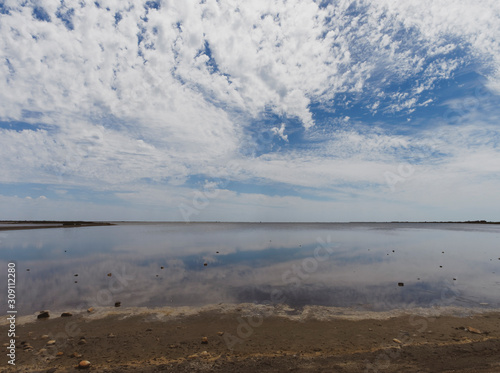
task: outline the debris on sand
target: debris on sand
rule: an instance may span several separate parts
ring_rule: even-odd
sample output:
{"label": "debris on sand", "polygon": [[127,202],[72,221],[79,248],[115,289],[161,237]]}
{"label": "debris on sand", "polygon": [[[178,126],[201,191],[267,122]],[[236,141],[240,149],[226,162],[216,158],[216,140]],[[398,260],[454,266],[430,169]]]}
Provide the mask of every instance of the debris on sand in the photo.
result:
{"label": "debris on sand", "polygon": [[483,333],[479,330],[475,328],[468,326],[466,329],[470,332],[476,334],[481,334]]}
{"label": "debris on sand", "polygon": [[38,314],[37,319],[42,319],[49,318],[50,316],[48,311],[40,311],[39,316]]}

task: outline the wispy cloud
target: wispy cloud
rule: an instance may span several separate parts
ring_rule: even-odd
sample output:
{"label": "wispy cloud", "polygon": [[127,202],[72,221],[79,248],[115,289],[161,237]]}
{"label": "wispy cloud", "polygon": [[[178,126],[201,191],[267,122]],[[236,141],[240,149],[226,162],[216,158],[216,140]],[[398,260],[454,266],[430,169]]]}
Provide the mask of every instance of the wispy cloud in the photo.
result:
{"label": "wispy cloud", "polygon": [[[123,205],[113,207],[119,214],[145,216],[150,206],[162,206],[151,218],[178,219],[178,205],[189,202],[200,187],[189,183],[195,177],[203,177],[219,194],[195,218],[239,220],[241,205],[250,209],[244,220],[260,220],[258,214],[284,220],[295,209],[310,209],[303,219],[343,220],[342,214],[360,220],[373,215],[366,210],[387,208],[387,219],[402,213],[399,206],[417,206],[425,200],[430,216],[449,216],[457,213],[450,201],[460,199],[460,189],[487,195],[498,186],[498,96],[500,92],[499,2],[493,0],[471,1],[294,1],[115,1],[81,2],[74,6],[48,1],[24,2],[9,0],[0,4],[0,162],[1,184],[14,185],[42,184],[49,188],[68,191],[43,201],[46,214],[56,217],[64,203],[79,203],[72,191],[83,187],[95,194],[95,215],[106,218],[106,200],[97,200],[102,190],[113,194]],[[5,218],[21,200],[3,189]],[[394,175],[397,186],[387,187],[387,173]],[[364,207],[349,216],[352,204]],[[399,172],[410,164],[412,176]],[[441,215],[430,208],[434,204],[443,208]],[[254,184],[252,194],[240,186]],[[490,212],[486,198],[478,204]],[[338,215],[322,211],[325,207],[339,211]],[[283,193],[270,192],[282,187]]]}

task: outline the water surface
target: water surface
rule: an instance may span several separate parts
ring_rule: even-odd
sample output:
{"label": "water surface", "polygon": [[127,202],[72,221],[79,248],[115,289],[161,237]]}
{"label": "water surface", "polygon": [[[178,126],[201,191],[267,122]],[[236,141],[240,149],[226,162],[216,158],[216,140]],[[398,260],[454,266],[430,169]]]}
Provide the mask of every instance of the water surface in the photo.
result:
{"label": "water surface", "polygon": [[[114,305],[119,300],[123,306],[199,306],[218,303],[285,303],[298,308],[307,305],[338,306],[369,310],[383,310],[419,306],[423,307],[453,305],[467,307],[498,307],[500,299],[500,226],[470,224],[356,224],[168,223],[123,223],[113,226],[88,227],[0,232],[0,259],[4,269],[10,260],[17,263],[17,306],[20,314],[29,314],[43,309],[60,310]],[[5,276],[1,280],[5,289]]]}

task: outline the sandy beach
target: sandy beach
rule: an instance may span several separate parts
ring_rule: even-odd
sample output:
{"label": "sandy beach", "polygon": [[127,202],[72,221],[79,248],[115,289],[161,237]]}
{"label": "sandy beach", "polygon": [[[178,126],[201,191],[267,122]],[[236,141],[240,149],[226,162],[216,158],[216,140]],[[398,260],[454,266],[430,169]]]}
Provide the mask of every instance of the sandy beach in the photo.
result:
{"label": "sandy beach", "polygon": [[[216,305],[199,309],[189,308],[109,308],[75,311],[72,316],[62,317],[60,313],[50,312],[50,318],[38,319],[36,314],[19,318],[16,333],[16,367],[8,366],[5,352],[1,358],[2,372],[65,372],[83,369],[100,372],[338,372],[500,372],[500,312],[447,308],[419,309],[384,312],[370,312],[347,309],[320,307],[308,307],[293,309],[283,305],[270,306],[244,304],[240,305]],[[78,368],[81,361],[90,361],[90,368]],[[0,335],[7,335],[7,326],[3,320]]]}

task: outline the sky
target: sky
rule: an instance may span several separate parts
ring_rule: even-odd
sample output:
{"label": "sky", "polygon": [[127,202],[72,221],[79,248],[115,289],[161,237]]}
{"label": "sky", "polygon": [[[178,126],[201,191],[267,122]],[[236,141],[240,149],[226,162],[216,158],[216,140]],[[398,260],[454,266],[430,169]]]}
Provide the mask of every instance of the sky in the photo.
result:
{"label": "sky", "polygon": [[485,220],[500,221],[500,3],[496,0],[360,0],[356,1],[294,0],[102,0],[98,1],[0,0],[0,219],[202,221],[284,221],[299,222]]}

